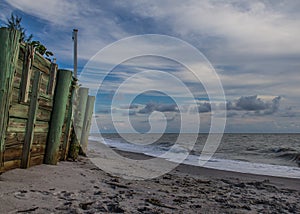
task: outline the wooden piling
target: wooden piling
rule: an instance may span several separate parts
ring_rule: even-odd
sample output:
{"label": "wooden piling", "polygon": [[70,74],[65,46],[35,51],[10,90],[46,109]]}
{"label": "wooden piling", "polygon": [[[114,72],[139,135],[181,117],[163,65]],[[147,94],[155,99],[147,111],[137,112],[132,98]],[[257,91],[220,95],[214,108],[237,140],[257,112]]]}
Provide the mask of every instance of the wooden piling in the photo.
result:
{"label": "wooden piling", "polygon": [[75,98],[75,93],[77,84],[77,80],[74,78],[73,77],[71,93],[71,97],[69,101],[69,108],[67,114],[67,116],[66,125],[64,138],[62,146],[62,151],[61,160],[65,160],[67,159],[70,141],[71,133],[72,127],[71,129],[73,117],[73,102]]}
{"label": "wooden piling", "polygon": [[0,172],[4,166],[4,161],[5,139],[5,135],[7,127],[8,119],[9,114],[8,113],[10,105],[10,102],[12,94],[12,88],[13,84],[12,83],[16,67],[16,65],[19,53],[19,46],[20,32],[18,31],[5,28],[0,28],[0,87]]}
{"label": "wooden piling", "polygon": [[88,88],[80,87],[82,88],[79,88],[77,99],[74,102],[76,103],[76,107],[74,119],[74,126],[76,138],[77,138],[79,143],[80,143],[83,125],[84,120],[85,112],[88,96]]}
{"label": "wooden piling", "polygon": [[60,141],[62,133],[62,129],[64,122],[66,110],[72,77],[72,72],[68,70],[58,70],[57,78],[57,82],[54,97],[54,101],[49,130],[44,163],[49,164],[53,164],[51,165],[57,164],[59,152]]}
{"label": "wooden piling", "polygon": [[32,146],[34,134],[34,128],[36,120],[37,113],[38,107],[39,91],[41,74],[40,72],[36,72],[34,78],[31,95],[30,104],[28,114],[28,118],[26,127],[25,138],[23,148],[21,163],[21,168],[28,168],[29,166],[30,157],[30,153]]}
{"label": "wooden piling", "polygon": [[82,131],[81,138],[80,143],[81,141],[81,150],[84,155],[88,154],[87,153],[87,151],[88,139],[91,125],[91,121],[94,108],[95,98],[94,96],[88,96],[85,113],[85,117],[84,118]]}

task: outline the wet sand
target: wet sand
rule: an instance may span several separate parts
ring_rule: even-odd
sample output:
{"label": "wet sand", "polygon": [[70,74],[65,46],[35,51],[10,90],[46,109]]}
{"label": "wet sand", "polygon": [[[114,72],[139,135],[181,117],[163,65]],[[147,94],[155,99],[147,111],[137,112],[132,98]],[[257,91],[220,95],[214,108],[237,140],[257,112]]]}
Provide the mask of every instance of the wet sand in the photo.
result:
{"label": "wet sand", "polygon": [[[0,213],[300,213],[300,207],[299,201],[300,195],[300,179],[279,178],[275,177],[246,174],[184,165],[180,165],[172,171],[157,178],[137,181],[125,179],[121,177],[108,174],[97,167],[87,158],[81,156],[77,162],[60,162],[57,166],[41,165],[26,170],[18,169],[7,172],[0,176]],[[148,157],[140,154],[119,151],[123,156],[135,159],[144,159]]]}

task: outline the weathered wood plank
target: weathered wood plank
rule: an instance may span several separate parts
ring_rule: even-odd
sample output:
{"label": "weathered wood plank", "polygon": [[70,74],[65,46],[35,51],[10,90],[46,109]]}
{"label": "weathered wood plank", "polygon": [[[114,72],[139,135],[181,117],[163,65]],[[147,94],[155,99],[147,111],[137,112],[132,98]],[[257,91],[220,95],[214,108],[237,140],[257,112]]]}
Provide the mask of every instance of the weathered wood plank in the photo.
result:
{"label": "weathered wood plank", "polygon": [[40,90],[41,94],[49,95],[48,94],[48,87],[49,79],[49,75],[47,75],[43,73],[41,77]]}
{"label": "weathered wood plank", "polygon": [[34,136],[33,145],[44,145],[46,146],[47,141],[47,137],[48,133],[34,133]]}
{"label": "weathered wood plank", "polygon": [[4,162],[4,167],[5,171],[18,168],[20,167],[21,160],[10,160],[12,161],[8,161]]}
{"label": "weathered wood plank", "polygon": [[[40,86],[40,93],[46,95],[44,96],[49,96],[48,93],[48,89],[49,77],[47,74],[43,73],[42,74]],[[23,79],[22,76],[22,72],[20,73],[16,72],[14,77],[14,81],[13,85],[15,89],[16,88],[20,89],[20,86],[21,88],[23,83],[24,84],[21,80]],[[31,93],[33,81],[33,77],[32,75],[29,81],[29,84],[27,93]],[[31,73],[40,72],[41,72],[40,70],[34,67],[33,66]],[[20,101],[21,99],[21,94],[20,96]],[[28,100],[27,100],[28,102],[30,101]],[[19,95],[21,92],[20,90],[20,92]],[[22,84],[20,83],[22,82]],[[28,96],[30,96],[29,94]],[[52,98],[52,95],[51,96]]]}
{"label": "weathered wood plank", "polygon": [[[52,111],[53,101],[52,97],[49,96],[44,94],[40,94],[39,104],[39,108],[42,109],[49,110],[47,111]],[[20,102],[18,101],[19,97],[19,89],[17,88],[13,88],[12,91],[12,97],[11,102],[14,104]],[[30,92],[29,94],[28,101],[30,101]]]}
{"label": "weathered wood plank", "polygon": [[36,117],[38,108],[39,90],[41,76],[41,72],[37,72],[36,74],[35,72],[34,80],[32,88],[31,98],[30,103],[26,128],[25,138],[23,148],[22,159],[21,164],[21,168],[29,168],[30,152],[32,146],[34,134],[34,128],[36,121]]}
{"label": "weathered wood plank", "polygon": [[44,94],[41,94],[39,101],[39,106],[42,107],[47,110],[52,111],[53,103],[53,99],[45,96]]}
{"label": "weathered wood plank", "polygon": [[46,59],[37,52],[36,53],[33,63],[33,66],[37,68],[44,73],[49,75],[51,62]]}
{"label": "weathered wood plank", "polygon": [[21,104],[16,103],[12,104],[9,110],[9,116],[12,117],[21,118],[26,119],[28,116],[28,112],[29,106],[25,104]]}
{"label": "weathered wood plank", "polygon": [[13,82],[13,78],[18,57],[19,53],[19,44],[20,32],[15,30],[10,30],[6,28],[0,28],[0,87],[0,116],[1,114],[0,121],[0,171],[2,171],[4,164],[4,154],[3,156],[5,145],[5,133],[7,128],[8,116],[8,112],[11,98],[12,94]]}
{"label": "weathered wood plank", "polygon": [[26,124],[27,120],[25,119],[14,118],[10,118],[9,121],[8,125],[7,132],[25,132]]}
{"label": "weathered wood plank", "polygon": [[14,87],[13,86],[12,93],[11,103],[18,103],[19,101],[19,89]]}
{"label": "weathered wood plank", "polygon": [[[18,144],[11,146],[6,148],[6,149],[4,153],[4,161],[7,162],[5,161],[17,160],[22,159],[23,149],[23,144]],[[46,146],[45,144],[33,144],[31,150],[30,158],[31,157],[37,156],[44,155]],[[21,163],[21,168],[22,166],[22,161]]]}
{"label": "weathered wood plank", "polygon": [[33,145],[31,151],[31,157],[42,155],[46,154],[45,153],[46,144],[45,146],[45,144],[43,145]]}
{"label": "weathered wood plank", "polygon": [[15,132],[11,133],[12,132],[7,132],[6,135],[6,148],[12,146],[13,146],[17,144],[23,144],[24,142],[25,131],[24,133],[20,132],[20,133]]}
{"label": "weathered wood plank", "polygon": [[[27,121],[26,119],[14,118],[10,118],[9,120],[9,124],[7,130],[7,132],[25,132],[26,125]],[[36,132],[47,132],[49,127],[49,123],[48,122],[40,121],[36,121],[35,127],[34,130]]]}
{"label": "weathered wood plank", "polygon": [[[6,135],[6,148],[16,145],[21,144],[23,144],[25,139],[25,132],[7,132]],[[48,132],[34,132],[33,146],[34,144],[38,144],[42,145],[42,144],[46,145],[47,137]]]}
{"label": "weathered wood plank", "polygon": [[[28,116],[29,105],[23,104],[13,103],[9,111],[9,113],[10,117],[21,118],[26,119]],[[39,108],[37,111],[37,116],[36,120],[41,121],[50,121],[50,119],[51,111]]]}
{"label": "weathered wood plank", "polygon": [[44,156],[42,155],[40,155],[38,156],[31,157],[30,162],[30,167],[33,166],[44,164],[43,163]]}
{"label": "weathered wood plank", "polygon": [[4,159],[5,163],[7,161],[18,160],[20,159],[22,155],[23,146],[22,144],[19,144],[15,145],[16,146],[6,148],[4,154]]}

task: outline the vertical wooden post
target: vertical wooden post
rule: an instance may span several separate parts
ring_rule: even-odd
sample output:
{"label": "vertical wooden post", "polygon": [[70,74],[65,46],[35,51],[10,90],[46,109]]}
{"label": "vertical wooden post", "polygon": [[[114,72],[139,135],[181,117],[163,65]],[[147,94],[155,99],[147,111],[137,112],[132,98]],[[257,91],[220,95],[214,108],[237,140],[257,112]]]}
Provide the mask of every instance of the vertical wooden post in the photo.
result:
{"label": "vertical wooden post", "polygon": [[30,82],[31,78],[32,70],[32,65],[34,58],[35,50],[36,49],[31,46],[32,45],[26,44],[25,53],[23,64],[22,74],[20,90],[20,94],[19,101],[22,102],[27,102],[29,93]]}
{"label": "vertical wooden post", "polygon": [[80,143],[81,141],[81,150],[84,155],[88,154],[87,153],[87,151],[88,139],[91,125],[91,121],[94,108],[95,98],[94,96],[88,96],[86,107],[85,115],[83,125],[81,137]]}
{"label": "vertical wooden post", "polygon": [[40,72],[36,72],[34,78],[31,95],[30,102],[28,117],[26,128],[25,137],[23,148],[22,158],[21,163],[21,168],[28,168],[29,166],[31,149],[34,135],[34,129],[38,107],[39,91],[40,80],[41,74]]}
{"label": "vertical wooden post", "polygon": [[12,83],[18,58],[19,52],[19,46],[20,32],[15,30],[11,30],[6,28],[0,28],[0,87],[0,172],[4,165],[5,136],[8,120],[8,111],[10,106],[10,102],[12,93]]}
{"label": "vertical wooden post", "polygon": [[82,88],[79,88],[77,99],[75,100],[76,104],[76,108],[74,120],[74,127],[76,138],[77,138],[79,143],[80,143],[82,131],[83,123],[84,121],[85,111],[88,95],[88,88],[80,87]]}
{"label": "vertical wooden post", "polygon": [[47,164],[53,164],[51,165],[57,164],[61,136],[62,134],[62,129],[64,122],[66,109],[72,76],[72,72],[68,70],[58,70],[57,81],[54,97],[54,101],[50,124],[49,128],[48,137],[44,162]]}
{"label": "vertical wooden post", "polygon": [[62,147],[62,151],[61,160],[65,160],[67,159],[69,146],[70,140],[71,130],[73,114],[73,103],[75,95],[75,92],[77,84],[77,80],[75,79],[73,79],[72,84],[71,99],[70,97],[69,103],[69,107],[68,111],[67,116],[66,126],[64,139]]}
{"label": "vertical wooden post", "polygon": [[47,94],[52,95],[54,94],[55,85],[56,81],[57,69],[58,67],[56,63],[51,63],[50,70],[50,76],[47,92]]}

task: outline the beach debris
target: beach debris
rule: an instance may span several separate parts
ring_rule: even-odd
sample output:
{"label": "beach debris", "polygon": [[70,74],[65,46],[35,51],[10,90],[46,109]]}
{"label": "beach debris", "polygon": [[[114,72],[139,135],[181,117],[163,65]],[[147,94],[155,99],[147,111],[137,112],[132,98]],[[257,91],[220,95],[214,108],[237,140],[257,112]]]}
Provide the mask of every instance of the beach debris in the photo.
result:
{"label": "beach debris", "polygon": [[245,188],[246,186],[246,184],[242,182],[240,183],[234,184],[234,186],[241,188]]}
{"label": "beach debris", "polygon": [[112,204],[108,204],[107,207],[109,212],[118,213],[123,213],[126,211],[120,207],[118,203],[110,203]]}
{"label": "beach debris", "polygon": [[102,193],[102,191],[98,191],[94,192],[94,195],[101,195]]}
{"label": "beach debris", "polygon": [[199,183],[206,184],[210,184],[211,182],[211,180],[205,179],[196,179],[196,182]]}
{"label": "beach debris", "polygon": [[91,205],[95,202],[93,201],[89,202],[87,202],[81,203],[79,204],[80,208],[84,210],[88,210],[90,205]]}
{"label": "beach debris", "polygon": [[172,176],[169,174],[165,174],[164,176],[163,174],[163,179],[170,180],[172,179]]}
{"label": "beach debris", "polygon": [[167,204],[162,203],[159,199],[153,198],[147,198],[149,199],[145,199],[145,201],[153,205],[166,208],[172,209],[176,209],[175,207],[167,205]]}
{"label": "beach debris", "polygon": [[24,213],[33,212],[39,208],[40,207],[35,206],[37,207],[33,207],[25,210],[20,210],[16,212],[18,213]]}
{"label": "beach debris", "polygon": [[28,197],[26,193],[28,193],[28,191],[24,190],[22,190],[14,193],[14,197],[18,198],[19,199],[28,199]]}
{"label": "beach debris", "polygon": [[143,213],[151,211],[152,210],[148,207],[144,206],[145,207],[140,207],[136,210]]}
{"label": "beach debris", "polygon": [[108,184],[112,186],[112,188],[118,187],[121,188],[126,188],[127,190],[128,186],[115,182],[105,182]]}

